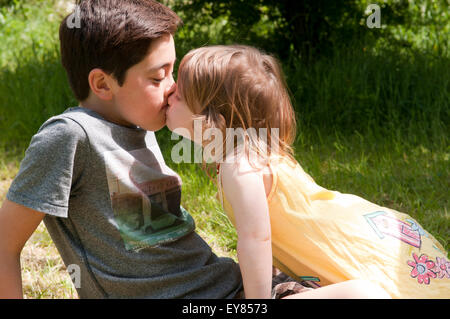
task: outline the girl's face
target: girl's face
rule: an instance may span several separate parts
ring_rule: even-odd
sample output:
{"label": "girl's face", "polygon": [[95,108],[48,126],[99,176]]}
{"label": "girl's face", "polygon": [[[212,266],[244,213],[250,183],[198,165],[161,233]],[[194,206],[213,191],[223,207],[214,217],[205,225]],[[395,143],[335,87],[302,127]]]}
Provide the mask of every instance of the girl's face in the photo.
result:
{"label": "girl's face", "polygon": [[189,108],[186,104],[183,98],[180,96],[178,88],[176,88],[175,92],[169,97],[168,102],[169,106],[166,111],[166,124],[169,129],[170,130],[191,140],[193,140],[194,136],[194,121],[195,115]]}

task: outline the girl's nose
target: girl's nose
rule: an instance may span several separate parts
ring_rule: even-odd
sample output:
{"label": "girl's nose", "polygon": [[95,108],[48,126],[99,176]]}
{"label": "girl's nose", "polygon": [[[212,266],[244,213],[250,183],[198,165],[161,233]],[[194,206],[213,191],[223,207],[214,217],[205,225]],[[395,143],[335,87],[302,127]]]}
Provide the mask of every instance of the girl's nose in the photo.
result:
{"label": "girl's nose", "polygon": [[175,82],[173,82],[173,83],[169,88],[167,92],[168,102],[170,104],[171,104],[171,100],[173,97],[177,87]]}
{"label": "girl's nose", "polygon": [[171,83],[167,86],[167,90],[166,92],[167,96],[170,96],[176,89],[176,83],[173,78],[172,76],[170,77]]}
{"label": "girl's nose", "polygon": [[169,91],[168,99],[167,100],[169,105],[173,105],[172,101],[175,95],[176,87],[176,83],[174,87],[174,88]]}

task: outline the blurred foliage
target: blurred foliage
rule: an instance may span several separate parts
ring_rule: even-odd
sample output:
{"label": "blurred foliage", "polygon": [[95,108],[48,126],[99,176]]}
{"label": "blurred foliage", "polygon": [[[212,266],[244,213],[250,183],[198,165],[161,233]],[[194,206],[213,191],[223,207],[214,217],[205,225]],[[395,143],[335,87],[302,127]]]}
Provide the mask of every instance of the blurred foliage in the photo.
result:
{"label": "blurred foliage", "polygon": [[[283,60],[294,54],[308,60],[314,57],[331,55],[336,46],[347,45],[356,41],[372,47],[377,42],[402,47],[431,48],[440,53],[447,53],[449,38],[449,0],[388,0],[374,2],[380,5],[381,19],[381,28],[368,29],[365,21],[372,12],[366,12],[367,6],[375,1],[371,0],[307,0],[303,1],[287,0],[162,0],[183,18],[185,25],[182,35],[186,38],[195,39],[197,45],[212,43],[244,43],[253,45],[275,54]],[[211,35],[211,26],[218,31]]]}
{"label": "blurred foliage", "polygon": [[[338,46],[347,46],[357,42],[369,47],[380,46],[394,46],[401,50],[407,48],[426,50],[439,55],[447,55],[450,38],[450,0],[336,0],[332,1],[318,0],[160,0],[180,15],[185,23],[178,37],[184,45],[199,46],[207,44],[220,43],[224,44],[237,43],[250,44],[275,54],[282,60],[286,60],[293,55],[308,61],[321,56],[330,56]],[[31,6],[39,5],[43,8],[48,7],[44,3],[57,1],[49,0],[0,0],[0,31],[9,13],[20,11],[25,16],[23,20],[27,20],[26,14]],[[367,12],[367,7],[373,3],[379,5],[381,12],[381,28],[367,28],[366,21],[371,12]],[[69,0],[61,2],[74,2]]]}
{"label": "blurred foliage", "polygon": [[177,52],[179,59],[191,49],[204,45],[242,43],[255,46],[275,55],[281,60],[300,126],[319,129],[323,132],[336,130],[348,133],[355,131],[364,133],[373,129],[379,132],[407,132],[411,134],[422,134],[439,139],[448,131],[450,116],[450,85],[448,71],[450,61],[449,50],[450,33],[449,0],[392,0],[376,1],[380,8],[381,22],[380,28],[368,28],[366,21],[372,13],[366,9],[374,0],[338,0],[334,1],[314,0],[297,1],[289,0],[164,0],[166,4],[181,16],[185,24],[176,35]]}
{"label": "blurred foliage", "polygon": [[15,9],[16,8],[20,8],[24,6],[25,5],[35,4],[37,3],[48,2],[48,0],[0,0],[0,7],[7,7]]}
{"label": "blurred foliage", "polygon": [[0,0],[11,4],[0,6],[0,68],[7,66],[12,67],[16,66],[18,62],[25,63],[25,60],[34,57],[50,50],[52,51],[58,48],[58,30],[59,22],[62,18],[61,13],[56,10],[54,6],[55,0],[25,1],[14,0],[8,1],[4,0]]}
{"label": "blurred foliage", "polygon": [[[424,135],[433,140],[446,140],[450,133],[450,82],[448,44],[450,38],[448,0],[397,1],[389,0],[379,2],[381,10],[381,28],[369,29],[365,23],[369,13],[364,13],[371,0],[323,2],[304,1],[300,4],[294,2],[288,11],[288,1],[250,0],[245,1],[165,0],[182,18],[185,24],[176,34],[176,42],[178,61],[191,49],[210,44],[246,43],[263,49],[278,56],[281,60],[301,129],[309,128],[323,132],[336,130],[347,134],[357,131],[364,134],[372,130],[384,136],[398,132],[416,135]],[[59,61],[58,27],[65,7],[72,0],[13,0],[0,8],[0,132],[13,143],[19,140],[27,141],[46,117],[58,113],[68,106],[76,104]],[[293,16],[302,15],[291,19],[286,18],[285,12]],[[297,29],[304,34],[299,37]],[[312,20],[319,24],[315,28]],[[287,23],[293,19],[300,21]]]}
{"label": "blurred foliage", "polygon": [[14,2],[14,0],[0,0],[0,6],[8,6],[13,4]]}

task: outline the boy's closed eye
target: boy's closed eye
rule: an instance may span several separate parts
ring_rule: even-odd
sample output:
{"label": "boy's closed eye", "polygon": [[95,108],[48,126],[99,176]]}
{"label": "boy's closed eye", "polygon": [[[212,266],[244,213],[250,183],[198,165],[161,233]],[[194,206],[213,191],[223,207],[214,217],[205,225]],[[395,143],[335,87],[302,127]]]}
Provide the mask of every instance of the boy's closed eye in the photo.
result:
{"label": "boy's closed eye", "polygon": [[152,78],[151,80],[157,83],[161,83],[164,79],[164,78],[159,79],[157,78]]}
{"label": "boy's closed eye", "polygon": [[[160,74],[158,74],[155,76],[151,77],[151,80],[158,84],[165,80],[167,78],[166,73],[167,72],[160,72]],[[171,76],[173,76],[173,73],[167,73]],[[164,74],[161,74],[162,73]]]}
{"label": "boy's closed eye", "polygon": [[150,75],[150,80],[156,83],[160,83],[165,79],[166,75],[164,70],[162,70],[157,72],[156,72]]}

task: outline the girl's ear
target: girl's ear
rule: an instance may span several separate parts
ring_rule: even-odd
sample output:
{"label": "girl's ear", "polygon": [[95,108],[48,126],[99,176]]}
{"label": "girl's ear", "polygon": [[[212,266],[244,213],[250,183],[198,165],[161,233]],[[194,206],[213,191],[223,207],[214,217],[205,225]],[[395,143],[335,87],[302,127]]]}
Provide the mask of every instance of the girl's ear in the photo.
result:
{"label": "girl's ear", "polygon": [[112,91],[112,81],[115,81],[111,76],[107,74],[102,70],[98,68],[94,68],[96,69],[91,70],[88,76],[88,80],[91,91],[98,97],[102,100],[111,100],[113,96]]}

